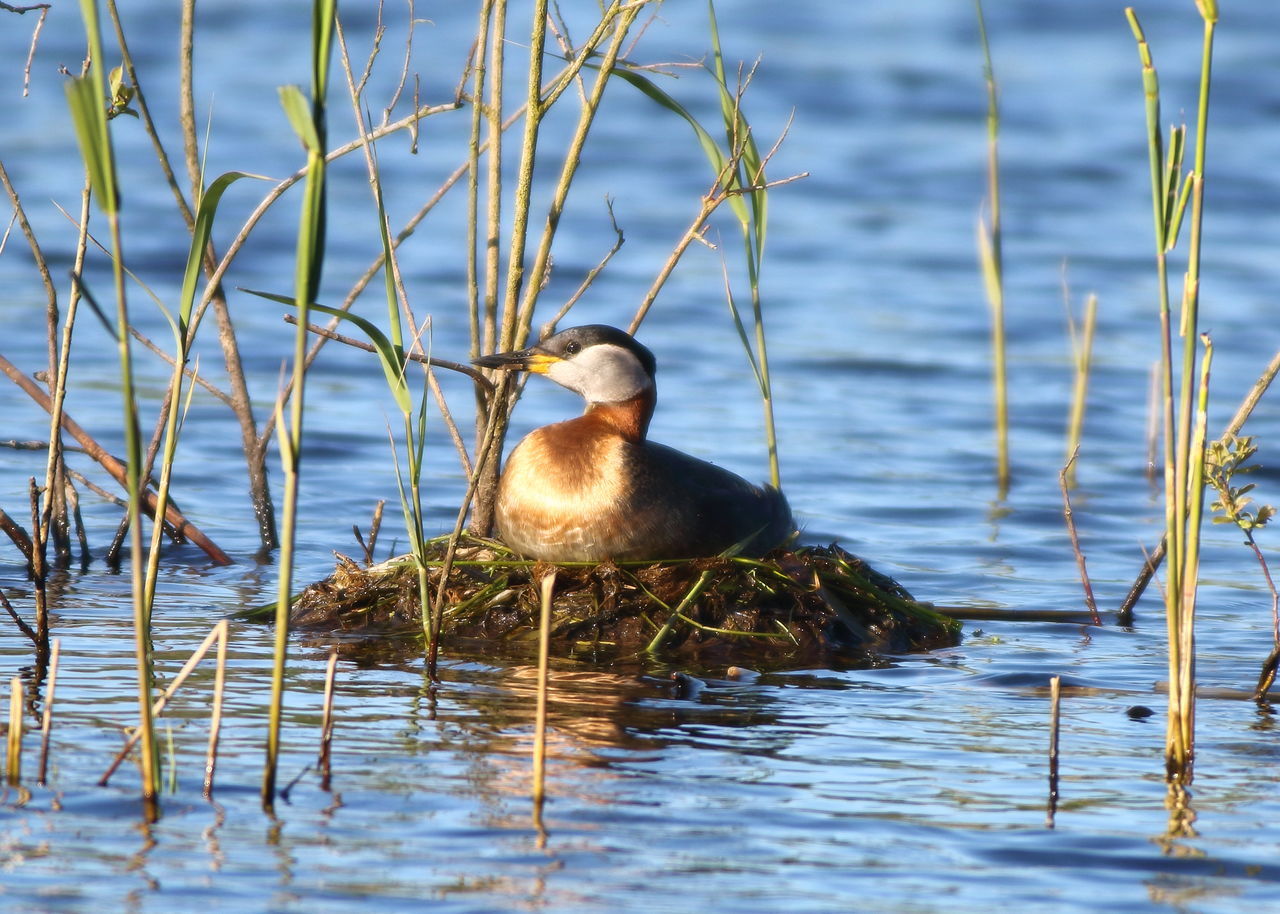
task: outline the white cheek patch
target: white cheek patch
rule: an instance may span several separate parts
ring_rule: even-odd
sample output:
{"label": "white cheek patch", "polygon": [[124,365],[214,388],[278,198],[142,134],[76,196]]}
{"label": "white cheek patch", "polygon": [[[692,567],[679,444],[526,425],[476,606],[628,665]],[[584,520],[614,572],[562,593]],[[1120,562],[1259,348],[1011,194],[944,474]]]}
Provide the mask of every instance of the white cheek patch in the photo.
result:
{"label": "white cheek patch", "polygon": [[629,350],[610,344],[598,344],[587,348],[576,355],[551,365],[545,376],[557,383],[580,394],[589,402],[608,403],[628,400],[651,388],[653,384],[638,359]]}

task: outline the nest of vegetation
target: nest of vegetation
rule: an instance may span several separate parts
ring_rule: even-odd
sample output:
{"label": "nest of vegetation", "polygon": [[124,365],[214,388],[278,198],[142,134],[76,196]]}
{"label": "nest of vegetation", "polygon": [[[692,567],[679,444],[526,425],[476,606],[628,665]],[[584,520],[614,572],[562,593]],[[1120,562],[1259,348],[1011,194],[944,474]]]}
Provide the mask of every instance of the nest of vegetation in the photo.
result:
{"label": "nest of vegetation", "polygon": [[[461,640],[496,647],[527,648],[538,643],[541,579],[553,569],[556,575],[551,622],[552,649],[562,655],[633,655],[647,651],[704,662],[786,662],[823,655],[868,655],[925,650],[957,643],[960,624],[917,601],[896,582],[836,545],[779,550],[761,559],[711,558],[673,562],[552,565],[521,560],[495,541],[465,538],[458,548],[444,591],[441,638],[446,651]],[[345,643],[411,646],[423,638],[418,565],[409,555],[368,567],[342,556],[331,577],[307,587],[296,599],[290,618],[296,629],[341,634]],[[430,542],[425,583],[433,599],[439,585],[447,539]]]}

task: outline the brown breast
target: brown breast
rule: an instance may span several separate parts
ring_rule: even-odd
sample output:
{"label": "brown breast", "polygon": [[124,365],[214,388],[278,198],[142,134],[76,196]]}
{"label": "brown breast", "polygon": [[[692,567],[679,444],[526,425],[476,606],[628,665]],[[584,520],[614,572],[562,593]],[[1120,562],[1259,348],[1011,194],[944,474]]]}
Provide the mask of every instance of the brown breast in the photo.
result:
{"label": "brown breast", "polygon": [[714,555],[736,546],[749,554],[762,555],[794,530],[787,500],[778,491],[754,486],[729,471],[643,438],[652,408],[652,399],[640,398],[626,404],[593,405],[582,417],[534,430],[511,452],[501,478],[496,518],[499,538],[524,556],[550,561],[654,560]]}
{"label": "brown breast", "polygon": [[626,535],[626,506],[630,500],[627,477],[628,450],[633,448],[645,422],[638,419],[633,406],[596,406],[579,418],[540,428],[529,434],[511,453],[501,477],[496,517],[499,536],[506,544],[523,555],[550,561],[596,561],[618,554]]}

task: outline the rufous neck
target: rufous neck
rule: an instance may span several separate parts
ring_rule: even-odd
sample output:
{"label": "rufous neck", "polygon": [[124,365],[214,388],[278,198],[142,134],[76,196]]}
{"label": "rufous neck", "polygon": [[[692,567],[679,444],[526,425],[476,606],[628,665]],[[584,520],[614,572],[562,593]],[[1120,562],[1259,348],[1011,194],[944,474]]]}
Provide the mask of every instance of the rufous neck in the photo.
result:
{"label": "rufous neck", "polygon": [[626,401],[606,403],[589,403],[585,413],[596,421],[603,422],[622,437],[635,442],[644,441],[656,402],[656,394],[651,388]]}

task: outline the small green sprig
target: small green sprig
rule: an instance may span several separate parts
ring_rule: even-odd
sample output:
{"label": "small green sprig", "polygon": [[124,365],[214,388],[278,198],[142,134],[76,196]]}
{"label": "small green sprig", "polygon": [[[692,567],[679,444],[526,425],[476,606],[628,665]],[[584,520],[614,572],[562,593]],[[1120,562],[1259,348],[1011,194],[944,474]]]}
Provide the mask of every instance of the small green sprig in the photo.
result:
{"label": "small green sprig", "polygon": [[1211,505],[1211,510],[1218,513],[1212,518],[1215,524],[1235,523],[1245,534],[1248,541],[1252,545],[1254,531],[1263,528],[1276,513],[1276,508],[1271,505],[1259,505],[1253,510],[1247,509],[1253,500],[1247,495],[1256,487],[1250,483],[1237,488],[1231,485],[1236,475],[1253,472],[1258,466],[1248,463],[1258,451],[1252,436],[1239,437],[1232,435],[1208,444],[1205,457],[1205,481],[1219,496]]}
{"label": "small green sprig", "polygon": [[129,106],[136,94],[135,88],[125,83],[122,66],[118,66],[109,73],[109,84],[111,99],[106,115],[109,120],[123,114],[138,118],[138,112]]}

